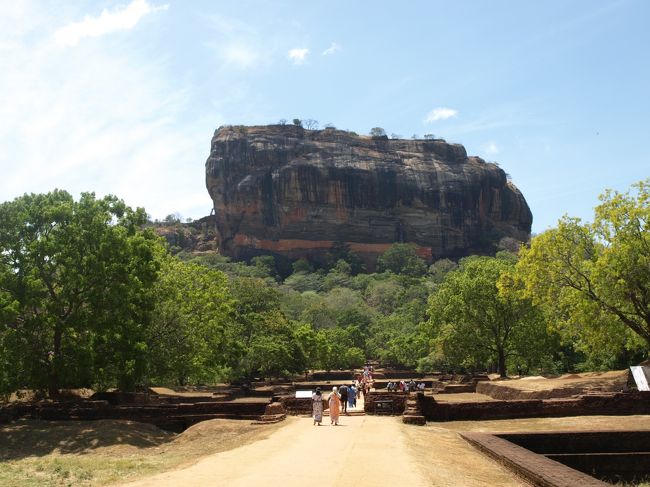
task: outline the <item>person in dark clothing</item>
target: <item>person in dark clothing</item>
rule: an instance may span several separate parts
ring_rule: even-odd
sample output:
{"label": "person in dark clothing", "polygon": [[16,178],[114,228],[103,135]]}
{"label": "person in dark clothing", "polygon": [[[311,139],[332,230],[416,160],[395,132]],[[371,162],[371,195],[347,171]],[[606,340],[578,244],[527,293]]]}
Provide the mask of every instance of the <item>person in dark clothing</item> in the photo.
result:
{"label": "person in dark clothing", "polygon": [[338,391],[341,399],[342,407],[342,412],[347,414],[348,394],[348,389],[346,385],[342,385],[339,389]]}

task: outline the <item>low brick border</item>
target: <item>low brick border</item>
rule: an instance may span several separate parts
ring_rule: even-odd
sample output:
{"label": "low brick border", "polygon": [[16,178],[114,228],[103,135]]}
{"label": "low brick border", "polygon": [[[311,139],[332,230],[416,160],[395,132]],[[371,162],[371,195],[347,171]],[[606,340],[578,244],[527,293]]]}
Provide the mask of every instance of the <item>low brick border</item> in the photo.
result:
{"label": "low brick border", "polygon": [[[283,396],[278,399],[288,415],[307,415],[311,416],[313,411],[312,400],[311,398],[296,398],[293,396]],[[323,405],[323,411],[329,410],[329,404],[326,398],[327,395],[323,395],[322,403]]]}
{"label": "low brick border", "polygon": [[538,454],[510,442],[494,434],[478,433],[460,433],[461,437],[482,452],[492,458],[535,487],[605,487],[611,485]]}
{"label": "low brick border", "polygon": [[627,392],[625,393],[608,393],[583,395],[575,398],[550,399],[510,400],[479,402],[439,402],[432,396],[424,395],[420,401],[420,406],[427,421],[451,421],[508,419],[538,417],[550,417],[604,415],[620,416],[631,415],[650,415],[650,392]]}
{"label": "low brick border", "polygon": [[[406,408],[406,404],[408,397],[408,393],[404,392],[380,392],[372,391],[364,396],[364,413],[370,415],[378,415],[382,414],[389,415],[398,416],[403,414]],[[387,411],[379,407],[378,408],[378,403],[386,403],[390,401],[392,405],[391,411]]]}
{"label": "low brick border", "polygon": [[152,424],[169,431],[180,432],[192,425],[205,420],[216,419],[258,420],[265,415],[269,402],[255,400],[250,402],[206,401],[187,403],[161,403],[112,405],[104,400],[99,401],[83,400],[74,402],[58,403],[26,404],[18,404],[0,407],[0,422],[10,422],[20,419],[61,420],[88,420],[109,419],[128,420]]}

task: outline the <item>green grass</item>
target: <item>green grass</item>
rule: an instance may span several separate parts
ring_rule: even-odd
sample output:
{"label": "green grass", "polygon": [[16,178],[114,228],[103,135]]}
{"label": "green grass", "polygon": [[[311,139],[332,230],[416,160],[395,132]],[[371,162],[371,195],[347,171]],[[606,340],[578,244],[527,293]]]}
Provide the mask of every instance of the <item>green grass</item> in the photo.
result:
{"label": "green grass", "polygon": [[132,477],[153,473],[163,469],[164,463],[163,458],[139,456],[123,459],[78,455],[63,455],[61,456],[34,457],[0,463],[0,485],[7,487],[33,487],[38,486],[49,487],[102,485],[114,482],[127,480]]}
{"label": "green grass", "polygon": [[86,487],[125,482],[168,470],[187,466],[203,456],[237,447],[268,436],[285,422],[272,425],[255,426],[246,421],[228,420],[214,420],[197,424],[180,435],[169,434],[151,425],[122,421],[99,420],[92,422],[24,420],[0,427],[0,487]]}

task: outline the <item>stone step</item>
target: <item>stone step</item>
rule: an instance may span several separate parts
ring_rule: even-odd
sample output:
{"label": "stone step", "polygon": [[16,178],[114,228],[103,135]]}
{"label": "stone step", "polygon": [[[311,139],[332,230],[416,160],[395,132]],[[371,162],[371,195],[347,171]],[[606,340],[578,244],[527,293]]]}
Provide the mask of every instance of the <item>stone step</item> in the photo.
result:
{"label": "stone step", "polygon": [[403,414],[403,423],[407,424],[424,425],[426,424],[426,419],[424,416],[420,415],[409,415],[405,414],[404,416]]}
{"label": "stone step", "polygon": [[[365,412],[363,411],[350,411],[347,413],[342,412],[341,411],[340,416],[365,416]],[[326,416],[329,417],[329,411],[324,411],[322,416]]]}
{"label": "stone step", "polygon": [[259,425],[276,423],[282,421],[286,419],[286,414],[272,414],[270,415],[264,415],[259,418],[250,423],[254,425]]}

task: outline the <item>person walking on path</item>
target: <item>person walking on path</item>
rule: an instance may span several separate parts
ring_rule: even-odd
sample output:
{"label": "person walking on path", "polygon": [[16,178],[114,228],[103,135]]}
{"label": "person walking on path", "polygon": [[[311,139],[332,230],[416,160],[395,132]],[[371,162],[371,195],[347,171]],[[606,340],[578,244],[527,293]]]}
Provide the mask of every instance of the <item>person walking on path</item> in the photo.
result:
{"label": "person walking on path", "polygon": [[337,390],[337,386],[334,386],[331,393],[328,398],[331,424],[338,425],[339,418],[341,407],[341,399]]}
{"label": "person walking on path", "polygon": [[319,427],[322,421],[323,407],[322,396],[321,392],[320,387],[317,387],[315,392],[312,396],[312,407],[313,413],[314,425],[318,424]]}
{"label": "person walking on path", "polygon": [[339,388],[338,392],[341,400],[342,408],[342,412],[346,414],[347,414],[348,398],[348,387],[344,384]]}
{"label": "person walking on path", "polygon": [[348,406],[351,408],[355,407],[356,409],[356,393],[357,391],[353,383],[348,389]]}

